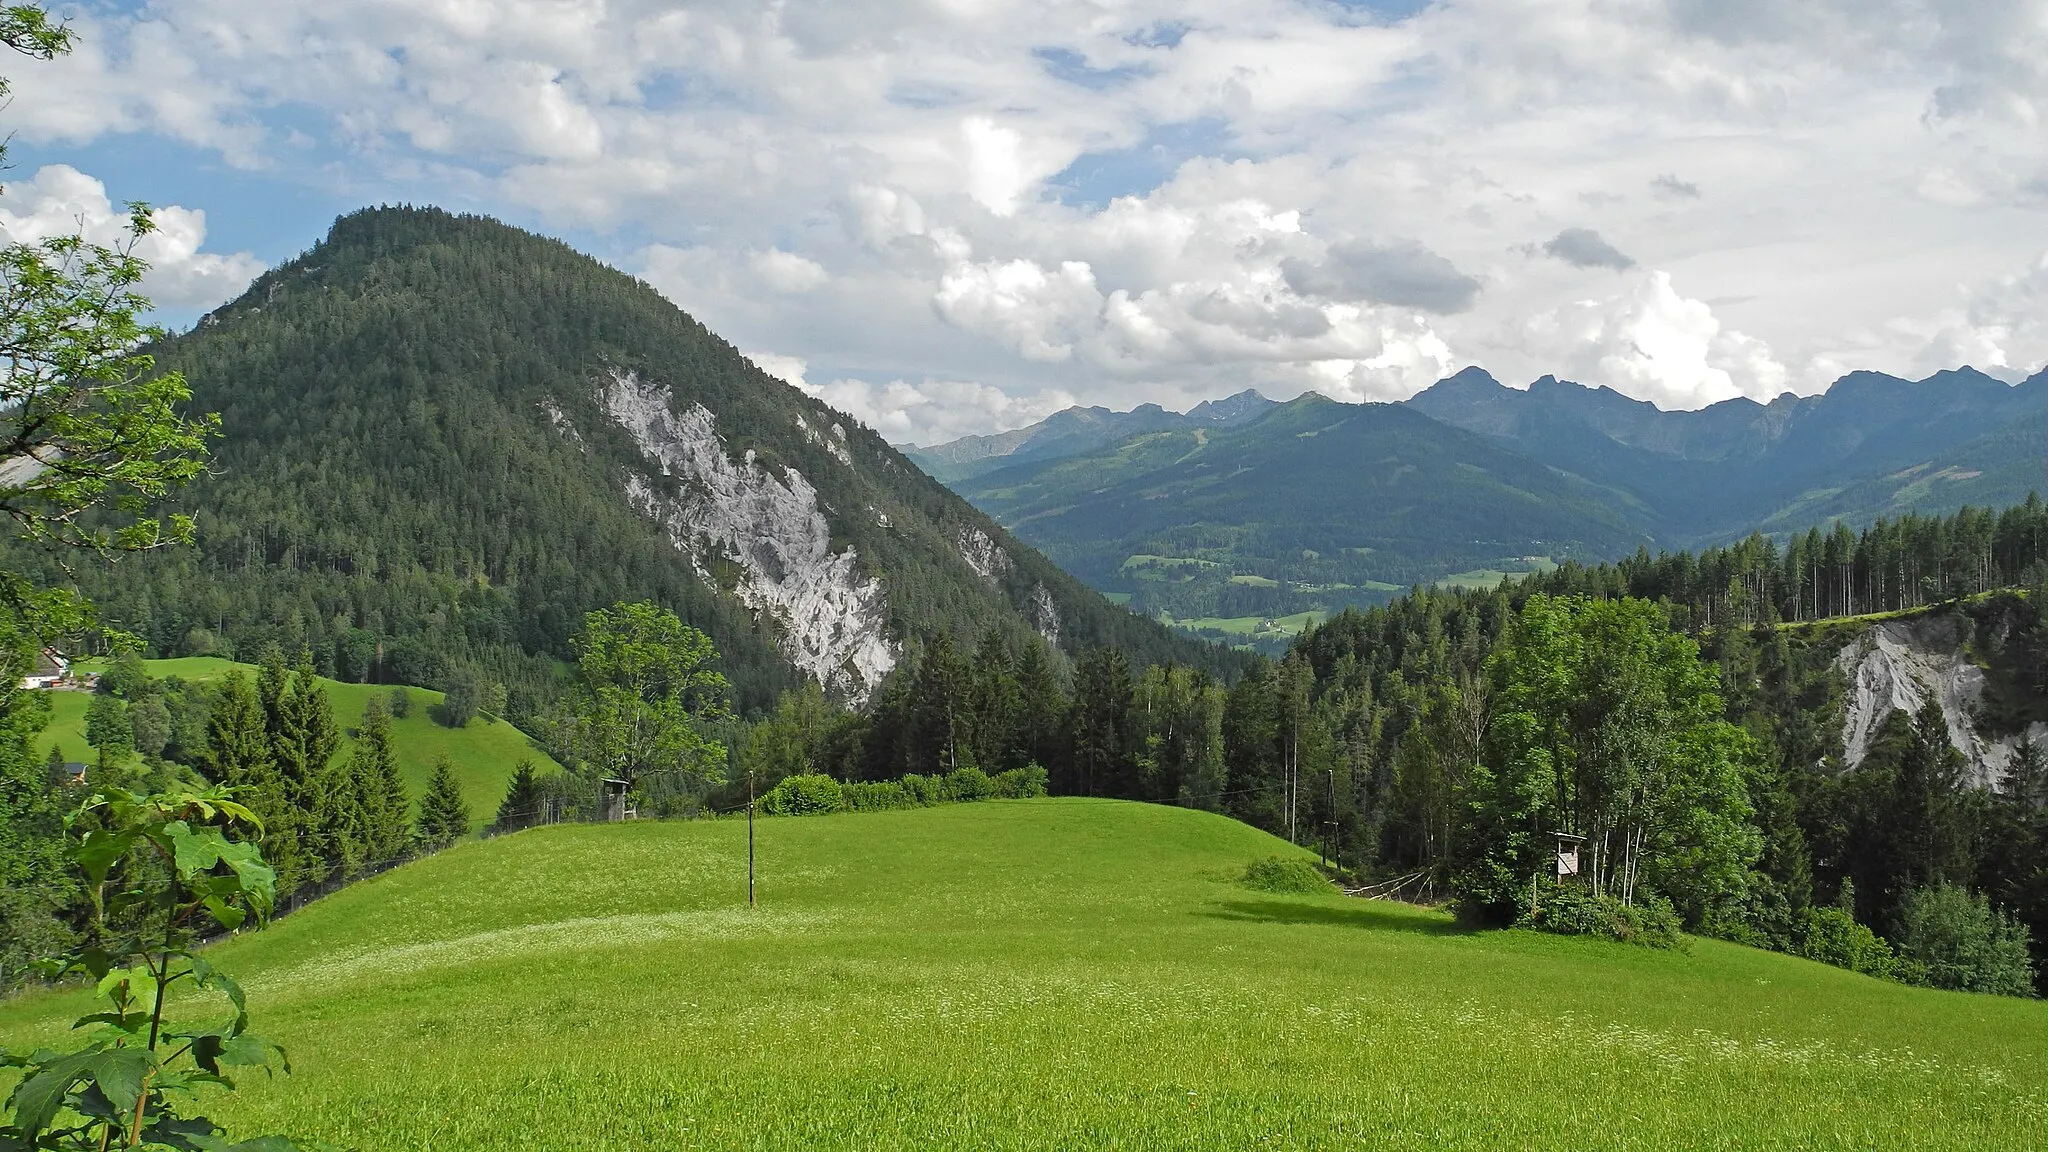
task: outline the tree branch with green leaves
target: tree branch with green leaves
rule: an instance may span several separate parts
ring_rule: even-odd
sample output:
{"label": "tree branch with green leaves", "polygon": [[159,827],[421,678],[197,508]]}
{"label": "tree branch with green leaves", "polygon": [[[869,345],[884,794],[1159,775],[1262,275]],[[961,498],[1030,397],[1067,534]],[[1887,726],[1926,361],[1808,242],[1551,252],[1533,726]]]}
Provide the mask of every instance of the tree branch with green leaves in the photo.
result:
{"label": "tree branch with green leaves", "polygon": [[[95,794],[67,819],[70,859],[84,883],[90,906],[89,928],[79,949],[40,965],[49,978],[84,977],[93,981],[100,1008],[73,1023],[84,1042],[74,1049],[0,1054],[0,1066],[20,1070],[0,1130],[0,1149],[106,1152],[110,1149],[176,1149],[191,1152],[288,1152],[298,1146],[276,1136],[230,1144],[222,1127],[191,1109],[207,1089],[232,1089],[237,1068],[290,1069],[282,1048],[252,1033],[242,987],[195,950],[204,932],[264,923],[273,907],[275,877],[252,838],[262,832],[255,814],[219,789],[144,795],[111,788]],[[184,1025],[165,1018],[170,996],[181,985],[226,999],[229,1012],[210,1021]]]}

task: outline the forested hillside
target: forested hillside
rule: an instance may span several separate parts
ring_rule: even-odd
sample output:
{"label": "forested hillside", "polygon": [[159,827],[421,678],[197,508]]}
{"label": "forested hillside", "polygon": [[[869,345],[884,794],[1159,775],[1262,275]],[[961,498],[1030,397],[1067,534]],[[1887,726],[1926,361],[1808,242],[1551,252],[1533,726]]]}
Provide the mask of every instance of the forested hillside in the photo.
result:
{"label": "forested hillside", "polygon": [[[154,655],[252,656],[268,643],[311,652],[318,671],[338,678],[440,685],[471,676],[509,687],[511,715],[526,716],[548,697],[584,612],[621,600],[653,599],[713,636],[742,708],[761,705],[807,677],[850,699],[871,692],[910,641],[995,627],[1016,638],[1042,634],[1065,652],[1110,644],[1137,661],[1211,662],[1220,658],[1102,600],[936,483],[865,427],[764,373],[647,286],[554,242],[484,219],[425,209],[379,208],[344,217],[313,250],[259,278],[243,296],[155,350],[159,369],[185,373],[198,411],[220,412],[223,430],[209,473],[180,496],[198,522],[198,546],[82,570],[77,578],[113,622],[144,637]],[[55,578],[52,560],[23,555],[20,565]]]}
{"label": "forested hillside", "polygon": [[1136,437],[1110,449],[1046,463],[1021,463],[989,472],[959,485],[969,497],[1095,587],[1131,594],[1133,607],[1181,618],[1283,613],[1326,603],[1379,598],[1409,584],[1470,570],[1627,553],[1644,541],[1626,498],[1505,451],[1483,437],[1444,425],[1397,405],[1341,405],[1311,393],[1232,428],[1183,428]]}

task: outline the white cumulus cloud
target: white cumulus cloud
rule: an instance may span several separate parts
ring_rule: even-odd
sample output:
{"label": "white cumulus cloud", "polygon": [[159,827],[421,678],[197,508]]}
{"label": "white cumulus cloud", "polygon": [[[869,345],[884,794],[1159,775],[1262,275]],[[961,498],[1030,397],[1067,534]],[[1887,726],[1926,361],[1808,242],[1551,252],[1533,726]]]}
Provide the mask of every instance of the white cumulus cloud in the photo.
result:
{"label": "white cumulus cloud", "polygon": [[[159,308],[209,308],[237,295],[266,267],[248,252],[225,254],[201,251],[206,232],[205,212],[171,205],[153,210],[155,229],[135,246],[135,254],[151,265],[140,287]],[[130,215],[125,205],[113,203],[101,181],[66,165],[50,165],[40,168],[29,180],[8,182],[0,192],[0,236],[10,242],[29,242],[61,236],[80,236],[93,243],[111,247],[125,244]]]}

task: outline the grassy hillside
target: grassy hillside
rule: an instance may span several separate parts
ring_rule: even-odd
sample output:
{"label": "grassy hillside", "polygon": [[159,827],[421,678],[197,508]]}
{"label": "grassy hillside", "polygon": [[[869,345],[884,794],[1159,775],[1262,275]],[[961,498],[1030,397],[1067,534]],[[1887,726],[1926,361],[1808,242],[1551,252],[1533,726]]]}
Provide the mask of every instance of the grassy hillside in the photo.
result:
{"label": "grassy hillside", "polygon": [[[1441,914],[1330,895],[1279,896],[1240,888],[1231,877],[1285,844],[1217,815],[1115,802],[1061,799],[761,822],[761,906],[743,904],[746,828],[739,822],[555,827],[465,846],[348,889],[211,956],[245,981],[261,1029],[290,1047],[293,1076],[250,1080],[225,1112],[247,1132],[279,1129],[357,1149],[878,1148],[2035,1148],[2048,1114],[2048,1004],[1902,988],[1796,959],[1703,940],[1688,955],[1519,932],[1463,933]],[[0,1039],[15,1045],[53,1034],[81,1010],[80,993],[0,1003]]]}
{"label": "grassy hillside", "polygon": [[[558,771],[560,766],[524,733],[507,721],[477,716],[463,729],[450,729],[433,721],[428,710],[442,701],[443,693],[414,687],[410,715],[392,722],[395,753],[402,773],[415,799],[424,792],[436,759],[444,754],[451,760],[475,821],[480,825],[492,817],[519,759],[531,759],[542,773]],[[80,692],[52,692],[53,717],[37,745],[38,756],[47,756],[52,745],[61,748],[66,758],[91,762],[95,757],[85,739],[85,712],[91,696]],[[352,733],[367,701],[373,696],[389,698],[391,686],[344,683],[321,678],[344,734]],[[176,676],[192,682],[215,679],[238,667],[253,679],[255,667],[214,658],[197,657],[144,662],[152,677]],[[354,741],[346,738],[339,756],[346,757]]]}

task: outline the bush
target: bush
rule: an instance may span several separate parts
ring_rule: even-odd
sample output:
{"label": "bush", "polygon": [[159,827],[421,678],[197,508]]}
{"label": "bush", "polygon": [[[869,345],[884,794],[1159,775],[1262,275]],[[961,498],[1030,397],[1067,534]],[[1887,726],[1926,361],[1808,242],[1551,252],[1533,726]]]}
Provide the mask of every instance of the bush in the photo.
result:
{"label": "bush", "polygon": [[913,806],[927,806],[940,803],[944,799],[941,779],[912,773],[901,778],[900,783],[906,794],[908,802]]}
{"label": "bush", "polygon": [[1275,856],[1251,863],[1239,879],[1245,886],[1263,891],[1285,893],[1311,893],[1332,891],[1332,884],[1311,863],[1300,859],[1285,859]]}
{"label": "bush", "polygon": [[990,797],[994,788],[990,777],[978,768],[970,765],[957,768],[944,778],[944,793],[947,799],[964,802],[980,801]]}
{"label": "bush", "polygon": [[819,774],[801,774],[786,777],[761,799],[761,807],[767,813],[781,815],[805,815],[835,812],[845,807],[842,785],[831,777]]}
{"label": "bush", "polygon": [[1911,891],[1901,906],[1897,943],[1901,956],[1923,968],[1926,982],[1943,989],[2017,996],[2032,996],[2032,978],[2028,928],[1990,906],[1985,896],[1971,894],[1960,888],[1944,885]]}
{"label": "bush", "polygon": [[1669,905],[1653,897],[1629,905],[1608,894],[1596,894],[1582,884],[1550,884],[1540,893],[1531,912],[1519,921],[1524,926],[1565,935],[1586,935],[1657,948],[1682,948],[1681,919]]}
{"label": "bush", "polygon": [[1902,970],[1889,944],[1840,907],[1807,909],[1797,955],[1878,978],[1910,982],[1911,970]]}
{"label": "bush", "polygon": [[1047,793],[1048,775],[1046,769],[1033,762],[1024,767],[1001,772],[992,778],[994,798],[1017,799],[1044,797]]}
{"label": "bush", "polygon": [[907,791],[899,781],[846,783],[840,786],[845,809],[853,811],[874,811],[904,808],[916,806]]}

